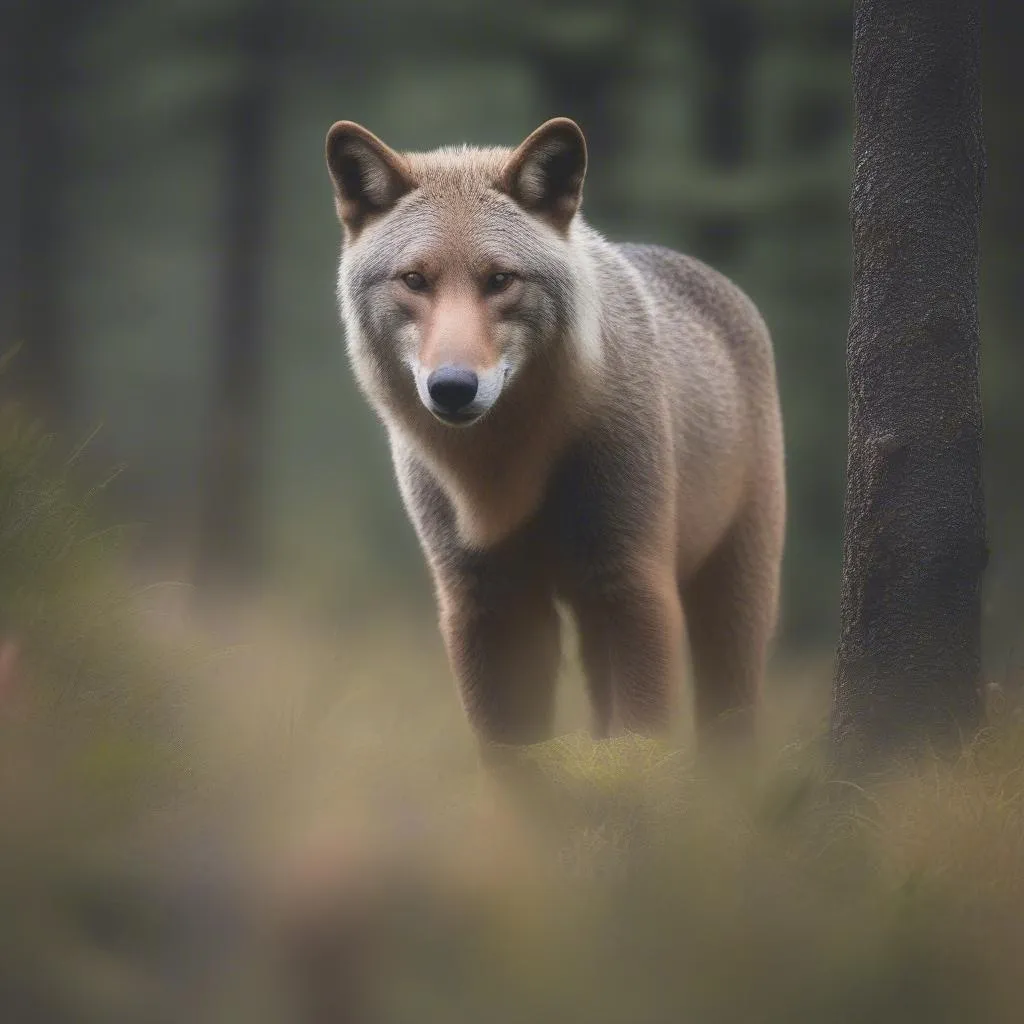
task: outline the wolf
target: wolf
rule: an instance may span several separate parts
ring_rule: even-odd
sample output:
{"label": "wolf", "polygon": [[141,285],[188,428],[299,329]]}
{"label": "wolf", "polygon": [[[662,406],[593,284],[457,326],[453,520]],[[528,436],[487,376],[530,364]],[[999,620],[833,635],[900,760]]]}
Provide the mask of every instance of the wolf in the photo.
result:
{"label": "wolf", "polygon": [[689,647],[697,737],[750,733],[777,616],[786,501],[782,426],[771,337],[754,304],[734,283],[696,259],[653,245],[613,244],[586,223],[580,211],[587,160],[586,140],[575,121],[557,117],[541,125],[515,149],[459,147],[400,154],[356,122],[339,121],[327,133],[326,157],[342,232],[338,298],[353,375],[386,429],[399,490],[432,574],[443,638],[465,711],[483,749],[539,742],[552,734],[561,645],[559,607],[574,616],[596,738],[626,732],[666,736]]}

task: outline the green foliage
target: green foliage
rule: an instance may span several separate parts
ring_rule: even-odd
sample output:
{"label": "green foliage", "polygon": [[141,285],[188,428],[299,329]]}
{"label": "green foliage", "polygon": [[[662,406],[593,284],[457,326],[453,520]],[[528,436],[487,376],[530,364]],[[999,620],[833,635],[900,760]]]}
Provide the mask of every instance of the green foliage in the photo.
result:
{"label": "green foliage", "polygon": [[[1011,694],[993,690],[991,725],[953,762],[925,758],[858,785],[836,777],[824,759],[820,728],[793,725],[782,692],[774,694],[759,755],[695,756],[690,750],[629,736],[597,744],[577,733],[517,753],[502,776],[497,800],[478,801],[472,764],[442,665],[407,622],[377,620],[347,636],[348,656],[314,666],[315,687],[338,686],[345,697],[330,714],[301,697],[296,666],[311,644],[300,633],[272,658],[273,630],[256,623],[253,655],[211,692],[190,685],[198,666],[188,651],[157,645],[115,569],[114,535],[97,531],[71,462],[8,410],[0,430],[0,808],[5,825],[0,852],[0,1011],[13,1019],[88,1022],[204,1021],[290,1024],[316,1019],[394,1022],[660,1021],[1011,1022],[1019,1017],[1016,977],[1024,938],[1024,719]],[[296,859],[293,843],[311,830],[329,838]],[[5,636],[23,650],[15,672],[3,655]]]}
{"label": "green foliage", "polygon": [[[96,878],[108,871],[110,855],[151,814],[163,813],[183,796],[197,800],[195,745],[183,734],[178,704],[191,667],[184,654],[160,654],[146,641],[131,594],[115,572],[116,533],[96,529],[93,506],[100,489],[85,493],[74,477],[75,463],[59,456],[52,440],[7,407],[0,409],[0,650],[0,818],[4,821],[0,852],[0,914],[6,923],[0,937],[0,1012],[69,1012],[102,977],[91,969],[78,976],[82,964],[103,956],[85,927],[94,899]],[[103,899],[114,913],[135,914],[123,897],[108,893]]]}
{"label": "green foliage", "polygon": [[[298,563],[334,567],[341,606],[372,587],[430,598],[414,539],[398,506],[384,440],[344,366],[333,293],[338,234],[322,159],[323,132],[338,116],[361,120],[398,147],[417,148],[455,142],[510,145],[554,113],[579,117],[593,140],[585,213],[610,237],[669,244],[705,257],[742,283],[762,309],[775,338],[786,425],[791,495],[782,642],[828,647],[834,634],[845,448],[844,346],[849,300],[850,5],[816,0],[738,0],[672,5],[659,2],[530,3],[516,11],[452,0],[423,9],[404,0],[358,5],[305,0],[278,10],[273,38],[275,147],[268,203],[272,219],[264,296],[267,338],[264,503],[272,561],[294,575]],[[153,523],[153,535],[187,535],[195,520],[197,470],[205,439],[222,217],[231,185],[223,175],[228,106],[244,75],[243,49],[255,6],[237,1],[191,2],[168,9],[104,3],[74,28],[76,87],[66,98],[66,119],[77,160],[65,204],[69,243],[63,260],[81,430],[103,423],[95,448],[101,459],[129,465],[112,492],[127,516]],[[1017,136],[1011,83],[1016,52],[997,25],[986,57],[990,198],[984,250],[983,313],[994,555],[990,576],[1001,649],[1011,644],[1019,604],[1015,440],[1022,426],[1011,383],[1020,374],[1013,335],[1019,303],[1013,270],[1020,205],[1012,171]],[[716,150],[715,139],[727,139],[728,159]]]}

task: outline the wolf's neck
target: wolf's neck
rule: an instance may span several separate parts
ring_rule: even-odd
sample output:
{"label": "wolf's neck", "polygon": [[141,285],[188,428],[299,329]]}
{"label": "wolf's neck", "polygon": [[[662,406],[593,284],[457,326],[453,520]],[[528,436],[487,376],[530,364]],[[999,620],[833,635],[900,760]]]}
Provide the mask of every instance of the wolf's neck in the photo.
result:
{"label": "wolf's neck", "polygon": [[536,389],[502,409],[475,428],[454,432],[445,429],[439,444],[428,443],[423,453],[455,509],[460,537],[470,547],[486,548],[500,542],[529,520],[541,507],[554,466],[589,415],[581,382],[566,376],[567,367],[559,367],[534,385]]}

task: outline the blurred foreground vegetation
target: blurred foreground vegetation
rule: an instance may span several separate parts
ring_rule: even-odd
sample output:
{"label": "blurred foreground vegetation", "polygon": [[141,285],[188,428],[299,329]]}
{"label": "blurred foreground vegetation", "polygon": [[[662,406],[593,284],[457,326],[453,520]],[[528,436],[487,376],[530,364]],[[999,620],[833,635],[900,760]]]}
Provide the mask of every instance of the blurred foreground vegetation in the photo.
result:
{"label": "blurred foreground vegetation", "polygon": [[[122,581],[110,533],[95,530],[71,465],[40,437],[5,416],[0,434],[0,608],[6,641],[0,648],[0,1019],[21,1024],[431,1022],[814,1022],[1019,1021],[1019,966],[1024,946],[1024,722],[1006,694],[993,696],[991,724],[953,763],[926,759],[885,778],[854,782],[833,777],[824,757],[821,689],[778,679],[767,697],[760,752],[751,761],[695,759],[685,741],[671,748],[628,738],[597,746],[576,733],[519,755],[499,793],[482,786],[436,636],[403,612],[326,640],[279,605],[197,622],[176,613],[177,587],[134,590]],[[562,722],[571,731],[578,721],[572,672]]]}
{"label": "blurred foreground vegetation", "polygon": [[[1021,612],[1021,368],[1020,21],[1009,4],[986,5],[985,112],[990,159],[981,308],[993,559],[988,581],[992,692],[991,725],[955,761],[921,760],[882,780],[837,779],[824,758],[828,668],[812,654],[830,647],[836,609],[844,438],[843,347],[848,313],[849,3],[793,0],[530,4],[517,12],[444,0],[427,12],[403,0],[368,5],[221,0],[164,8],[105,0],[23,0],[0,35],[0,118],[14,158],[0,165],[0,351],[23,342],[17,391],[40,401],[67,438],[99,433],[76,457],[4,408],[0,422],[0,1021],[18,1024],[459,1024],[463,1022],[1018,1022],[1024,1015],[1017,977],[1024,948],[1024,734],[1012,658]],[[358,118],[399,149],[453,143],[512,144],[555,113],[579,119],[592,149],[586,213],[609,237],[675,244],[732,274],[761,306],[776,338],[790,463],[791,509],[784,622],[788,653],[812,652],[808,664],[781,660],[766,701],[761,752],[749,762],[698,762],[681,723],[679,749],[580,738],[580,683],[571,664],[562,715],[566,738],[521,756],[498,803],[481,784],[432,617],[428,580],[395,490],[382,435],[344,368],[332,284],[338,239],[322,157],[323,132],[336,117]],[[222,432],[241,442],[238,532],[258,574],[306,600],[195,604],[179,582],[140,586],[125,549],[179,566],[193,561],[212,471],[203,461]],[[110,485],[90,490],[97,467],[128,463]],[[240,401],[230,356],[242,352],[247,366]],[[147,522],[145,531],[105,529],[109,517]]]}

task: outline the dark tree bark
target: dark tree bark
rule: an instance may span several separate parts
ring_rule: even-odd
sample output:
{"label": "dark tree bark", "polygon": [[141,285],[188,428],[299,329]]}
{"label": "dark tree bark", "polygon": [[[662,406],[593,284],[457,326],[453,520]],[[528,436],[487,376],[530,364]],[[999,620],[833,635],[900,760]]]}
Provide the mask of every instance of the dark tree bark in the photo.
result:
{"label": "dark tree bark", "polygon": [[265,313],[263,303],[271,197],[270,169],[280,8],[275,0],[265,0],[250,15],[244,29],[244,64],[242,79],[226,113],[228,148],[224,167],[223,248],[219,294],[220,330],[214,366],[213,407],[200,484],[200,517],[197,544],[196,582],[201,592],[212,585],[240,586],[254,581],[261,567],[261,451],[264,441],[264,403]]}
{"label": "dark tree bark", "polygon": [[987,555],[982,477],[982,421],[979,381],[978,280],[980,210],[985,166],[980,105],[980,40],[978,0],[856,0],[854,33],[855,171],[851,205],[854,255],[853,301],[848,342],[849,440],[841,621],[833,700],[833,738],[841,760],[858,765],[877,756],[954,743],[979,721],[981,582]]}

